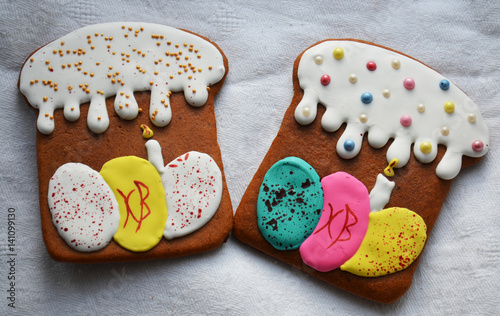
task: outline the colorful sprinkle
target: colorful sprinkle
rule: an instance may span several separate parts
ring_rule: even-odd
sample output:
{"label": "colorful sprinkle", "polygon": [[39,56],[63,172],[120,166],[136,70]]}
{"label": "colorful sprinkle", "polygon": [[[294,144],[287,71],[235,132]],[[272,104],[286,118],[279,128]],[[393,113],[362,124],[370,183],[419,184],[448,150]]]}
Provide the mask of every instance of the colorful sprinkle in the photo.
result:
{"label": "colorful sprinkle", "polygon": [[356,83],[358,80],[357,76],[355,74],[351,74],[349,77],[349,81],[352,83]]}
{"label": "colorful sprinkle", "polygon": [[431,153],[432,149],[432,147],[431,143],[426,141],[427,142],[422,142],[420,146],[420,149],[422,153],[427,154]]}
{"label": "colorful sprinkle", "polygon": [[369,61],[366,65],[366,66],[369,71],[373,71],[376,70],[377,66],[375,62],[371,61]]}
{"label": "colorful sprinkle", "polygon": [[399,69],[401,65],[400,61],[397,59],[393,59],[391,63],[392,67],[395,69]]}
{"label": "colorful sprinkle", "polygon": [[319,56],[315,56],[314,59],[315,63],[319,65],[323,63],[324,60],[322,56],[318,55]]}
{"label": "colorful sprinkle", "polygon": [[415,82],[413,78],[408,77],[403,80],[403,84],[405,88],[409,90],[413,90],[415,87]]}
{"label": "colorful sprinkle", "polygon": [[450,82],[448,80],[444,79],[440,81],[439,85],[442,90],[448,90],[450,86]]}
{"label": "colorful sprinkle", "polygon": [[441,134],[444,136],[448,136],[449,134],[449,128],[447,127],[442,127],[441,130]]}
{"label": "colorful sprinkle", "polygon": [[346,151],[350,151],[354,150],[355,146],[355,144],[353,140],[352,140],[349,139],[344,142],[344,148]]}
{"label": "colorful sprinkle", "polygon": [[361,95],[361,100],[364,104],[368,104],[372,102],[373,101],[373,97],[371,93],[367,92],[366,92]]}
{"label": "colorful sprinkle", "polygon": [[396,158],[394,158],[388,165],[384,170],[384,174],[389,177],[395,176],[394,175],[394,168],[398,166],[399,160]]}
{"label": "colorful sprinkle", "polygon": [[444,105],[444,110],[448,113],[453,113],[455,108],[455,104],[453,102],[449,101],[447,101]]}
{"label": "colorful sprinkle", "polygon": [[327,86],[330,82],[331,80],[329,75],[325,74],[321,77],[321,84],[325,86]]}
{"label": "colorful sprinkle", "polygon": [[334,58],[338,60],[342,59],[344,56],[344,50],[342,48],[338,47],[334,49],[333,54]]}
{"label": "colorful sprinkle", "polygon": [[405,126],[403,127],[407,127],[411,126],[412,120],[410,115],[403,115],[402,117],[401,115],[400,121],[401,125]]}
{"label": "colorful sprinkle", "polygon": [[481,152],[483,150],[484,146],[483,142],[479,140],[477,140],[472,143],[472,149],[476,152]]}

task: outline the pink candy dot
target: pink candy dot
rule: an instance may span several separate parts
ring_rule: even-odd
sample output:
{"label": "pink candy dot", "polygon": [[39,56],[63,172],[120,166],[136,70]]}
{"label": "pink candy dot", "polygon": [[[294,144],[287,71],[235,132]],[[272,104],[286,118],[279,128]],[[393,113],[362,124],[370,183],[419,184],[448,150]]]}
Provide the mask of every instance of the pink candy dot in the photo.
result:
{"label": "pink candy dot", "polygon": [[377,66],[375,62],[371,61],[369,61],[366,65],[367,69],[371,71],[372,71],[376,70]]}
{"label": "pink candy dot", "polygon": [[415,82],[413,78],[409,78],[409,77],[404,79],[403,84],[406,89],[410,90],[414,89],[415,85]]}
{"label": "pink candy dot", "polygon": [[325,86],[329,84],[331,80],[329,75],[325,74],[322,76],[321,77],[321,84]]}
{"label": "pink candy dot", "polygon": [[483,142],[479,140],[477,140],[472,143],[472,149],[476,152],[481,152],[483,150],[484,146]]}
{"label": "pink candy dot", "polygon": [[400,121],[401,125],[403,125],[405,127],[409,127],[411,125],[412,121],[411,116],[409,115],[403,115],[402,117],[401,115]]}

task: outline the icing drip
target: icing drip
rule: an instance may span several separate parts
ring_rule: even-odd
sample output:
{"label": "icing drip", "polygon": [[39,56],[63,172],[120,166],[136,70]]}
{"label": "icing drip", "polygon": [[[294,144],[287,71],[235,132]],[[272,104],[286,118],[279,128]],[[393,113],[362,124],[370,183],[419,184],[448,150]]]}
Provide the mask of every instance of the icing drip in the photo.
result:
{"label": "icing drip", "polygon": [[131,120],[137,117],[139,110],[137,103],[133,96],[133,92],[151,90],[150,118],[153,124],[160,127],[166,126],[170,121],[172,116],[169,98],[172,92],[183,91],[187,102],[193,106],[201,106],[206,103],[208,96],[208,87],[220,81],[225,73],[222,55],[214,45],[200,37],[177,29],[161,25],[142,23],[111,23],[88,26],[75,31],[43,47],[34,53],[23,67],[20,77],[20,89],[33,107],[39,109],[37,124],[39,131],[44,134],[51,134],[54,129],[53,113],[55,109],[64,108],[64,115],[67,120],[74,121],[80,117],[79,105],[90,101],[89,115],[87,119],[89,129],[96,133],[103,133],[110,125],[104,99],[116,95],[114,109],[122,119]]}
{"label": "icing drip", "polygon": [[[387,162],[397,158],[399,161],[398,168],[405,166],[410,158],[412,143],[415,157],[421,162],[426,163],[432,162],[436,157],[439,144],[446,146],[448,151],[438,165],[436,173],[441,179],[452,179],[460,172],[462,155],[473,157],[481,157],[488,151],[489,139],[488,130],[476,106],[468,96],[438,73],[417,61],[395,52],[377,46],[351,41],[342,41],[330,40],[321,43],[309,49],[302,55],[298,68],[298,80],[305,94],[295,110],[295,117],[298,123],[305,125],[312,123],[316,119],[318,102],[327,108],[321,120],[322,127],[329,132],[337,131],[343,123],[347,123],[345,131],[337,143],[337,152],[342,158],[349,159],[355,157],[360,151],[364,134],[368,132],[368,143],[377,149],[386,145],[390,138],[395,138],[387,152]],[[340,51],[339,47],[343,53],[342,58],[335,57],[335,50]],[[326,75],[330,80],[326,86],[324,79]]]}
{"label": "icing drip", "polygon": [[388,202],[389,202],[392,191],[395,186],[395,182],[389,180],[381,174],[378,174],[374,188],[370,192],[369,196],[370,200],[370,208],[371,212],[379,211],[383,209]]}

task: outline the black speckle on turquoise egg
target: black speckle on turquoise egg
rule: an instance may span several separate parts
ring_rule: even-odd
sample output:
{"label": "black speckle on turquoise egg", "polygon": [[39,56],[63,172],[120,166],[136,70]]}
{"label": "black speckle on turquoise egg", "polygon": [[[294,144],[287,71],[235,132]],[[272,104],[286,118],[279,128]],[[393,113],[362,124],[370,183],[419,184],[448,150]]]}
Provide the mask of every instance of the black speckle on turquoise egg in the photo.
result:
{"label": "black speckle on turquoise egg", "polygon": [[323,193],[319,177],[315,170],[305,161],[296,157],[287,157],[274,164],[266,174],[260,189],[257,204],[257,217],[259,229],[266,240],[275,248],[279,250],[290,250],[299,248],[303,241],[311,235],[320,218],[323,207]]}

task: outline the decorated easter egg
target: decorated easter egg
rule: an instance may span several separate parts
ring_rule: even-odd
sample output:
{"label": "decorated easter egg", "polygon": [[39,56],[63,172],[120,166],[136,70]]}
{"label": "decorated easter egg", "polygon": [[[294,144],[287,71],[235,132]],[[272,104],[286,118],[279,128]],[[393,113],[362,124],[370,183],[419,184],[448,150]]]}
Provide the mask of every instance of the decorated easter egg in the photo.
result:
{"label": "decorated easter egg", "polygon": [[84,252],[97,251],[107,246],[118,229],[120,218],[118,203],[111,189],[100,174],[86,165],[79,163],[66,163],[57,169],[49,182],[48,195],[48,202],[53,222],[59,234],[70,247],[78,251]]}
{"label": "decorated easter egg", "polygon": [[370,200],[368,191],[365,185],[353,176],[344,172],[338,172],[323,178],[321,182],[324,193],[324,200],[323,211],[320,219],[312,234],[301,244],[300,253],[304,263],[321,272],[327,272],[336,269],[356,253],[366,234],[370,209]]}
{"label": "decorated easter egg", "polygon": [[123,247],[129,250],[137,252],[147,251],[157,245],[162,238],[167,216],[167,208],[164,191],[159,173],[151,163],[144,159],[133,156],[126,156],[113,159],[104,164],[100,172],[102,176],[110,186],[119,204],[120,216],[120,220],[119,227],[113,239]]}
{"label": "decorated easter egg", "polygon": [[307,237],[311,234],[319,220],[323,206],[323,194],[319,177],[315,170],[305,161],[296,157],[287,157],[274,164],[268,171],[265,176],[259,192],[257,204],[257,214],[258,226],[263,236],[275,249],[282,250],[297,249]]}
{"label": "decorated easter egg", "polygon": [[175,159],[166,165],[162,173],[161,177],[165,191],[166,200],[169,213],[163,236],[167,239],[177,238],[191,233],[204,226],[213,216],[219,207],[221,200],[223,188],[221,171],[215,162],[209,155],[195,151],[191,151]]}
{"label": "decorated easter egg", "polygon": [[342,265],[341,269],[360,276],[373,277],[385,275],[397,272],[406,268],[419,256],[424,246],[426,239],[426,226],[422,218],[414,212],[404,208],[393,207],[376,212],[370,213],[368,229],[364,240],[355,255]]}

